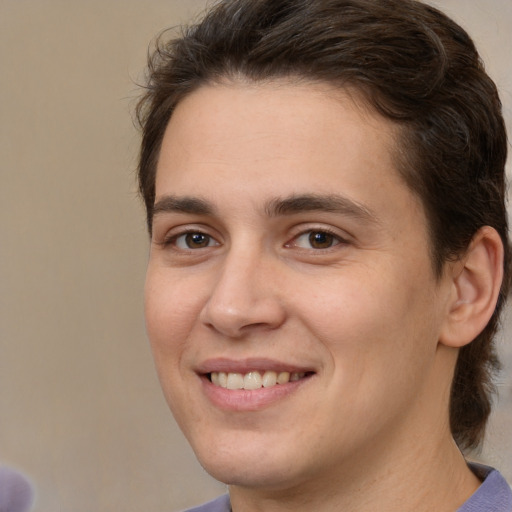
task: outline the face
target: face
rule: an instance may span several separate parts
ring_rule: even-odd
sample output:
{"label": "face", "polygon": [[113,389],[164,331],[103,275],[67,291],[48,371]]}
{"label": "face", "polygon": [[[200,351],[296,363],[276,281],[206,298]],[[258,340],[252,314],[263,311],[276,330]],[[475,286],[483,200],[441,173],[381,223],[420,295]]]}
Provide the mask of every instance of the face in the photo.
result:
{"label": "face", "polygon": [[438,342],[446,311],[448,286],[443,277],[435,279],[430,261],[426,222],[421,204],[400,178],[393,164],[394,126],[355,103],[348,95],[325,86],[282,83],[260,85],[232,84],[201,87],[178,105],[165,134],[157,170],[153,233],[145,293],[147,329],[163,390],[175,417],[204,467],[217,479],[236,486],[283,489],[326,478],[393,451],[407,439],[421,434],[443,415],[438,406],[449,382],[439,376]]}

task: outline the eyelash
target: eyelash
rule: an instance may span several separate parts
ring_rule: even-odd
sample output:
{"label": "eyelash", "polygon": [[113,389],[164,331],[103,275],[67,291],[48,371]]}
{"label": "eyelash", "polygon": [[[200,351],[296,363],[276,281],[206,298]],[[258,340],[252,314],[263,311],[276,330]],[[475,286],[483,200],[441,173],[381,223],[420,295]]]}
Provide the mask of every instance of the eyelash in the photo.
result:
{"label": "eyelash", "polygon": [[[214,237],[198,229],[189,229],[176,234],[173,234],[167,237],[162,241],[162,246],[167,247],[173,245],[176,250],[185,251],[194,251],[200,249],[211,247],[210,242],[213,241],[216,243],[212,246],[220,245]],[[185,238],[191,235],[199,235],[204,237],[208,239],[208,244],[203,247],[191,248],[193,247],[178,247],[178,240],[181,238]]]}
{"label": "eyelash", "polygon": [[[339,234],[327,228],[309,228],[301,231],[283,246],[289,248],[295,247],[302,250],[309,251],[313,251],[317,252],[330,250],[339,245],[349,243],[346,239],[342,238]],[[213,236],[199,229],[189,229],[179,233],[170,235],[160,243],[165,247],[173,246],[176,251],[195,251],[199,249],[205,249],[221,245]],[[185,238],[192,235],[198,235],[206,238],[206,245],[195,247],[190,247]],[[327,235],[327,247],[312,247],[313,242],[311,237],[315,235]],[[307,237],[310,247],[302,247],[297,243],[302,237]],[[182,237],[187,247],[180,247],[178,242]]]}
{"label": "eyelash", "polygon": [[[299,233],[289,242],[284,247],[296,247],[303,250],[319,251],[328,251],[339,245],[345,244],[349,243],[346,239],[342,238],[339,234],[334,231],[327,228],[312,228],[303,230]],[[312,247],[312,242],[311,237],[318,234],[327,235],[329,243],[328,247]],[[307,237],[310,247],[300,247],[296,242],[304,237]]]}

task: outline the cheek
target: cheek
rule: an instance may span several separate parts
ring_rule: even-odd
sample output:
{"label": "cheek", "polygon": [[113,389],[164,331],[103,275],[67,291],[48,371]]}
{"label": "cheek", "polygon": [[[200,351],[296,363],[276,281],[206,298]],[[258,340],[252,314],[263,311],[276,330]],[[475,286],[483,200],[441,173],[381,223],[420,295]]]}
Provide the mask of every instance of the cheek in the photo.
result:
{"label": "cheek", "polygon": [[[372,339],[386,337],[386,333],[390,331],[401,330],[401,323],[411,301],[410,295],[403,290],[393,290],[393,285],[381,278],[374,277],[372,271],[367,273],[349,274],[340,273],[339,278],[326,280],[318,286],[319,291],[312,294],[302,301],[301,308],[310,323],[321,339],[329,340],[334,343],[337,338],[343,346],[352,339],[358,346],[372,344]],[[301,297],[297,292],[296,297]]]}
{"label": "cheek", "polygon": [[192,403],[187,387],[182,384],[185,375],[183,361],[189,347],[188,341],[196,318],[194,301],[164,273],[154,271],[150,268],[147,275],[144,294],[145,298],[145,314],[146,328],[157,372],[164,395],[170,408],[178,423],[191,412],[180,406],[184,403],[188,404]]}
{"label": "cheek", "polygon": [[387,378],[394,367],[397,372],[409,373],[409,367],[420,365],[429,352],[433,355],[437,342],[436,324],[433,312],[435,306],[431,283],[418,283],[412,278],[408,280],[389,269],[385,273],[366,267],[364,272],[323,283],[322,293],[317,293],[301,306],[306,311],[309,327],[328,348],[335,366],[342,370],[342,378],[358,382],[363,378],[363,372]]}
{"label": "cheek", "polygon": [[[338,299],[322,300],[308,306],[317,312],[314,325],[310,323],[310,330],[315,330],[316,336],[326,347],[331,360],[330,370],[331,384],[326,390],[324,398],[330,409],[337,413],[326,419],[334,436],[343,439],[349,437],[355,441],[375,434],[376,429],[395,424],[413,404],[434,362],[436,341],[433,327],[422,318],[425,305],[420,291],[409,288],[392,288],[389,282],[384,286],[365,286],[344,280],[344,294],[338,293]],[[332,293],[340,289],[341,283],[331,289]]]}
{"label": "cheek", "polygon": [[146,328],[157,366],[161,358],[172,358],[178,356],[186,342],[194,321],[197,316],[198,304],[193,294],[187,294],[183,287],[179,285],[179,281],[172,279],[160,272],[155,271],[150,268],[147,274],[144,293],[145,299],[144,303]]}

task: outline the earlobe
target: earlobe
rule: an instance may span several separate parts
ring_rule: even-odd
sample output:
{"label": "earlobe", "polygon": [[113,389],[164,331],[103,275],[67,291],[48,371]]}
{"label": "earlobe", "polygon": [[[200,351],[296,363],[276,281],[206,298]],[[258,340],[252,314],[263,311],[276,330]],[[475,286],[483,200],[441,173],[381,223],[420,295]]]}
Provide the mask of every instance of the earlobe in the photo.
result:
{"label": "earlobe", "polygon": [[469,343],[479,335],[487,324],[495,309],[503,277],[503,263],[504,253],[503,244],[499,235],[495,229],[485,225],[474,236],[466,253],[452,268],[452,295],[440,338],[441,343],[449,347],[459,348]]}

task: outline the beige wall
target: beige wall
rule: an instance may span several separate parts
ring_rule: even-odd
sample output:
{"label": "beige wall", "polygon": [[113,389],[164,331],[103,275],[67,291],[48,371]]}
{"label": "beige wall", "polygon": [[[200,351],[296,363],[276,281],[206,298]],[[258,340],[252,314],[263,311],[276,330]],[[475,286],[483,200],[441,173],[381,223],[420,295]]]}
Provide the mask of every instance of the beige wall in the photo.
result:
{"label": "beige wall", "polygon": [[[135,84],[144,65],[147,44],[159,30],[187,19],[205,5],[205,0],[0,0],[0,313],[0,461],[25,470],[37,485],[37,512],[141,511],[173,511],[221,493],[222,487],[202,472],[170,416],[159,389],[144,332],[141,297],[147,249],[142,210],[136,197],[134,175],[137,135],[130,116],[137,93]],[[480,46],[489,70],[502,90],[510,126],[512,103],[512,2],[508,0],[438,0],[438,4],[466,24]],[[506,374],[501,381],[501,403],[484,458],[504,468],[512,481],[512,381]],[[507,357],[512,359],[510,343]]]}

